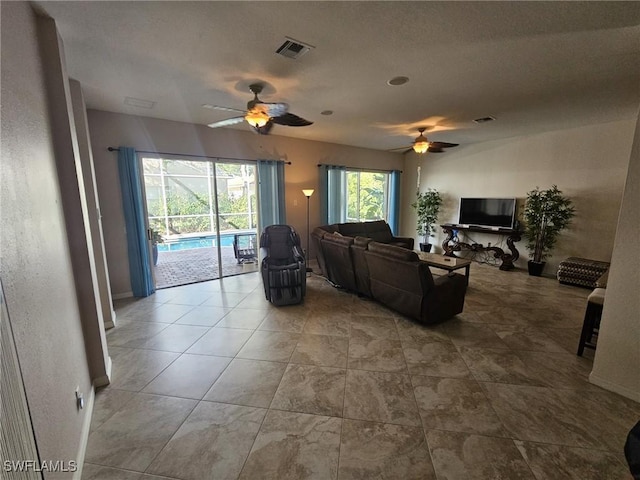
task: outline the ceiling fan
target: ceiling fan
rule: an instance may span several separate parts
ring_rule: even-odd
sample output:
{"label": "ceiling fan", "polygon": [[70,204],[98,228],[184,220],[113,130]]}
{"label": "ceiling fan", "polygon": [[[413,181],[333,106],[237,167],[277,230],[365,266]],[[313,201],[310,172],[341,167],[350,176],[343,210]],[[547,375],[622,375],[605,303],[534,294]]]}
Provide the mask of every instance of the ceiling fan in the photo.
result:
{"label": "ceiling fan", "polygon": [[391,150],[396,150],[405,149],[404,154],[412,150],[421,154],[428,152],[433,153],[442,153],[444,148],[450,148],[458,146],[460,144],[434,141],[430,141],[422,134],[428,129],[425,127],[420,127],[418,130],[420,134],[414,141],[411,147],[402,147]]}
{"label": "ceiling fan", "polygon": [[221,110],[243,113],[241,115],[207,125],[212,128],[223,127],[232,125],[247,121],[254,129],[257,133],[265,135],[269,134],[274,124],[298,127],[311,125],[314,123],[289,112],[288,111],[289,105],[285,103],[270,103],[262,102],[258,97],[264,88],[263,84],[258,83],[249,85],[249,89],[254,95],[254,99],[248,102],[246,110],[242,110],[214,105],[212,106],[206,105],[203,107]]}

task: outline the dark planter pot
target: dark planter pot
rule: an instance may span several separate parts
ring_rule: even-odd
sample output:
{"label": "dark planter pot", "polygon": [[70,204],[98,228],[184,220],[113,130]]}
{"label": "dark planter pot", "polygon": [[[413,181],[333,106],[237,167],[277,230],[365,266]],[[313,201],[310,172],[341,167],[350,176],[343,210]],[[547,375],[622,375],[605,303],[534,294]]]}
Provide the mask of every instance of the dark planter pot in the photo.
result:
{"label": "dark planter pot", "polygon": [[153,265],[156,266],[158,261],[158,246],[154,244],[153,246],[152,244]]}
{"label": "dark planter pot", "polygon": [[428,243],[420,243],[419,245],[420,251],[425,252],[430,252],[432,247],[432,244]]}
{"label": "dark planter pot", "polygon": [[530,260],[528,262],[528,271],[530,276],[541,276],[541,275],[546,264],[546,262],[537,262]]}

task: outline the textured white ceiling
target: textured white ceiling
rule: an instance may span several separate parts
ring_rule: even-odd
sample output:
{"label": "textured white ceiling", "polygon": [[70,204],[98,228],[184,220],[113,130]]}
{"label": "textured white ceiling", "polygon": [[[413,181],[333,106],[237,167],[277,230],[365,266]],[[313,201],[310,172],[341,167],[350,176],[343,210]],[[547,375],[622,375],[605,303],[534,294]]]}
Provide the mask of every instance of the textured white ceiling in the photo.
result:
{"label": "textured white ceiling", "polygon": [[[411,144],[419,126],[429,126],[428,139],[467,144],[637,116],[640,99],[640,2],[191,2],[175,2],[40,2],[39,7],[55,19],[65,45],[69,75],[82,83],[88,108],[205,124],[231,117],[232,113],[201,108],[203,103],[243,108],[252,97],[247,86],[255,80],[267,81],[270,87],[260,96],[263,101],[285,101],[292,112],[316,123],[302,128],[274,126],[273,134],[386,150]],[[274,54],[287,36],[312,45],[316,48],[295,61]],[[156,102],[152,110],[123,104],[126,96]],[[411,78],[407,85],[393,87],[386,84],[390,78],[400,75]],[[492,115],[497,121],[477,126],[472,119]],[[334,110],[333,116],[319,115],[322,110]],[[233,128],[250,129],[245,123]]]}

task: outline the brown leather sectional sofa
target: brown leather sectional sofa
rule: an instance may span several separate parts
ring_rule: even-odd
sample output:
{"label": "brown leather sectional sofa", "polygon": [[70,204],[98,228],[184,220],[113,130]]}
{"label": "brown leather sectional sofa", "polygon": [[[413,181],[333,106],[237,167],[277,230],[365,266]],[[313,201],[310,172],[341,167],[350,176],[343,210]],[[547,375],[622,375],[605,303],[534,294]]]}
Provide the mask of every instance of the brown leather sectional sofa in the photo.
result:
{"label": "brown leather sectional sofa", "polygon": [[356,237],[364,237],[379,242],[399,246],[411,250],[414,248],[414,239],[409,237],[394,237],[387,222],[383,220],[378,221],[342,223],[321,226],[314,229],[311,234],[312,241],[314,245],[317,258],[319,264],[322,271],[326,273],[324,253],[321,247],[321,241],[325,234],[329,233],[333,233],[337,236]]}
{"label": "brown leather sectional sofa", "polygon": [[433,277],[427,264],[421,261],[413,250],[413,239],[392,236],[388,229],[389,236],[378,236],[391,241],[385,242],[364,235],[350,236],[345,233],[356,231],[356,225],[363,225],[359,232],[365,232],[368,227],[373,234],[385,232],[379,222],[366,222],[362,224],[340,224],[316,228],[312,233],[317,259],[323,275],[332,283],[355,293],[372,298],[400,313],[424,323],[436,323],[446,320],[463,311],[466,283],[464,276],[457,274]]}

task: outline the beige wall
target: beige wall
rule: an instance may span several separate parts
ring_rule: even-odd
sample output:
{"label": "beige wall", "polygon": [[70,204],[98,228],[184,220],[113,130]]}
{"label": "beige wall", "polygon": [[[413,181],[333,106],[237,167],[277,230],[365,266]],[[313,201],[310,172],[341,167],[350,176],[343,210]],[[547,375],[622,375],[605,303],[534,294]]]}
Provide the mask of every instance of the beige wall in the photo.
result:
{"label": "beige wall", "polygon": [[[2,156],[0,181],[1,207],[1,271],[9,314],[12,323],[39,452],[42,459],[75,460],[82,447],[82,431],[90,409],[77,410],[74,393],[77,386],[88,397],[91,385],[70,250],[62,206],[62,196],[58,184],[54,140],[55,134],[49,115],[55,103],[66,102],[64,98],[51,99],[47,94],[44,61],[39,50],[38,35],[45,33],[27,2],[1,2],[2,64],[2,129],[1,136]],[[55,474],[46,474],[45,478],[64,478]]]}
{"label": "beige wall", "polygon": [[78,143],[85,187],[87,207],[93,246],[95,264],[104,324],[106,328],[114,328],[115,313],[109,283],[109,277],[103,238],[101,214],[95,179],[95,171],[91,147],[85,102],[81,85],[77,80],[70,81],[76,128],[78,133]]}
{"label": "beige wall", "polygon": [[[141,150],[256,160],[261,159],[278,159],[293,162],[285,169],[287,222],[297,230],[306,244],[306,199],[302,193],[302,188],[313,188],[317,190],[311,198],[310,218],[311,230],[320,223],[320,212],[318,190],[318,163],[335,164],[357,167],[384,169],[396,169],[401,167],[403,158],[400,154],[284,137],[276,135],[262,136],[246,131],[231,129],[211,129],[205,126],[93,110],[89,110],[88,117],[102,215],[106,252],[113,296],[130,295],[130,287],[125,230],[117,168],[117,153],[107,152],[107,147],[129,146]],[[288,127],[275,126],[276,130]]]}
{"label": "beige wall", "polygon": [[605,388],[609,389],[640,402],[640,217],[640,116],[636,124],[634,141],[615,240],[613,258],[606,293],[593,370],[590,376],[590,381]]}
{"label": "beige wall", "polygon": [[[421,166],[421,192],[428,187],[436,188],[443,195],[444,203],[438,223],[458,223],[459,197],[518,197],[520,210],[527,192],[537,187],[547,188],[555,184],[575,203],[576,215],[570,228],[562,233],[545,269],[545,275],[554,276],[559,262],[571,255],[610,262],[613,248],[614,237],[633,137],[635,119],[610,123],[585,126],[577,128],[454,148],[443,154],[430,154],[419,156],[413,153],[407,155],[404,164],[403,219],[402,235],[415,236],[415,213],[409,206],[415,195],[417,165]],[[500,236],[472,233],[471,238],[478,243],[497,242]],[[516,266],[525,269],[528,258],[524,239],[516,245],[522,255]],[[444,237],[439,229],[435,239],[439,252]]]}

